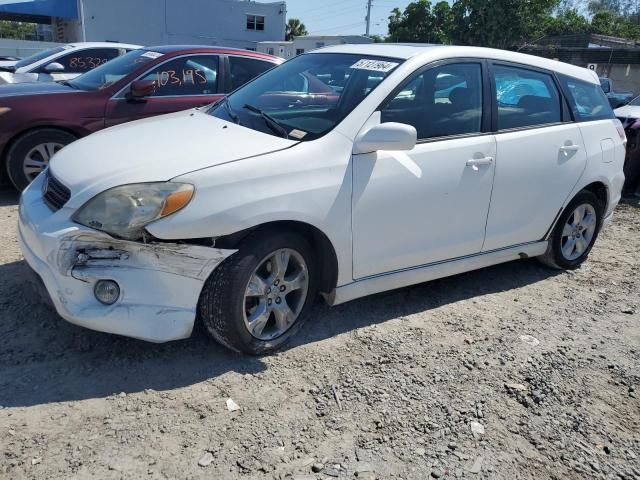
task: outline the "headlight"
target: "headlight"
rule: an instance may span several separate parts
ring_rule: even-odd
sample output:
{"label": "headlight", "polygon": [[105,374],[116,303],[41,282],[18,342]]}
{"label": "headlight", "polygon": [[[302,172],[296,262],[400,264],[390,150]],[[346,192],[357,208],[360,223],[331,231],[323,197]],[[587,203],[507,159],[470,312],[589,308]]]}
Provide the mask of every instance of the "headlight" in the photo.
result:
{"label": "headlight", "polygon": [[72,218],[76,222],[121,238],[132,240],[136,240],[142,237],[144,227],[154,221],[172,214],[185,207],[193,197],[194,187],[189,184],[169,182],[124,185],[102,192],[90,200],[76,212]]}
{"label": "headlight", "polygon": [[0,107],[0,115],[4,115],[5,113],[9,113],[12,109],[8,107]]}

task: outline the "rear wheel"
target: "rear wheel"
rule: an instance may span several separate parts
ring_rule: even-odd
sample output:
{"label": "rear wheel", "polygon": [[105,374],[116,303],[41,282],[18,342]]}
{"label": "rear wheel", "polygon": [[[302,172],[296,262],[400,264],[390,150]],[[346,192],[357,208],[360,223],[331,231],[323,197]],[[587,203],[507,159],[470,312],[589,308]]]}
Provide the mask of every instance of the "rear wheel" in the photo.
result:
{"label": "rear wheel", "polygon": [[576,269],[586,260],[595,242],[602,225],[603,206],[597,197],[589,191],[582,191],[571,201],[559,219],[552,233],[547,251],[540,259],[544,263],[555,268],[564,269]]}
{"label": "rear wheel", "polygon": [[16,141],[9,150],[7,156],[7,171],[10,179],[16,189],[22,191],[44,170],[53,156],[65,146],[75,141],[76,137],[65,131],[54,129],[42,129],[25,134]]}
{"label": "rear wheel", "polygon": [[280,232],[263,232],[254,234],[242,244],[239,250],[216,269],[205,284],[199,303],[199,314],[208,331],[217,341],[234,350],[252,354],[261,354],[277,349],[299,330],[316,293],[316,270],[310,245],[305,238],[296,233]]}

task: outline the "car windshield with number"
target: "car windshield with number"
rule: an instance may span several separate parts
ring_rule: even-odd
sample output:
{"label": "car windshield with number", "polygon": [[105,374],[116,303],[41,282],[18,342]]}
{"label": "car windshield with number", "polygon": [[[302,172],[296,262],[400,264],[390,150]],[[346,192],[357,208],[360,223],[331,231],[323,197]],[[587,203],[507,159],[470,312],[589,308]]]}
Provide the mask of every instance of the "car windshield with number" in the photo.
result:
{"label": "car windshield with number", "polygon": [[299,56],[268,72],[233,93],[224,100],[212,106],[209,112],[213,116],[234,122],[246,127],[266,133],[296,140],[313,140],[329,132],[349,114],[372,91],[393,71],[402,63],[400,59],[335,53],[313,53]]}
{"label": "car windshield with number", "polygon": [[128,53],[102,65],[68,82],[69,85],[79,90],[92,91],[101,90],[110,86],[144,65],[152,62],[164,54],[146,50],[135,50]]}

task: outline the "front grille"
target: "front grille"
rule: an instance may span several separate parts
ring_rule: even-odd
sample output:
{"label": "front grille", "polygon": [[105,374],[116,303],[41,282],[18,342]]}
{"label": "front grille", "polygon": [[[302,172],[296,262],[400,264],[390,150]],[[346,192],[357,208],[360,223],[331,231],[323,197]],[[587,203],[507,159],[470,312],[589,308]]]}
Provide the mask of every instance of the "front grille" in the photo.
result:
{"label": "front grille", "polygon": [[69,189],[47,171],[43,186],[43,198],[46,204],[54,211],[58,211],[66,204],[70,197],[71,193]]}

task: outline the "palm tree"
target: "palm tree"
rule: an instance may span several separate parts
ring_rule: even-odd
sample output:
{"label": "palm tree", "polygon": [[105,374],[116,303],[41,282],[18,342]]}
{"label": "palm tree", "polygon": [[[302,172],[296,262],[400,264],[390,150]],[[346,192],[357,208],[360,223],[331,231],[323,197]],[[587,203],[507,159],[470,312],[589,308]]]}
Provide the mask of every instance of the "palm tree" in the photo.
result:
{"label": "palm tree", "polygon": [[288,20],[286,27],[286,41],[292,41],[295,37],[304,36],[308,35],[308,33],[305,26],[300,20],[295,18],[292,18]]}

